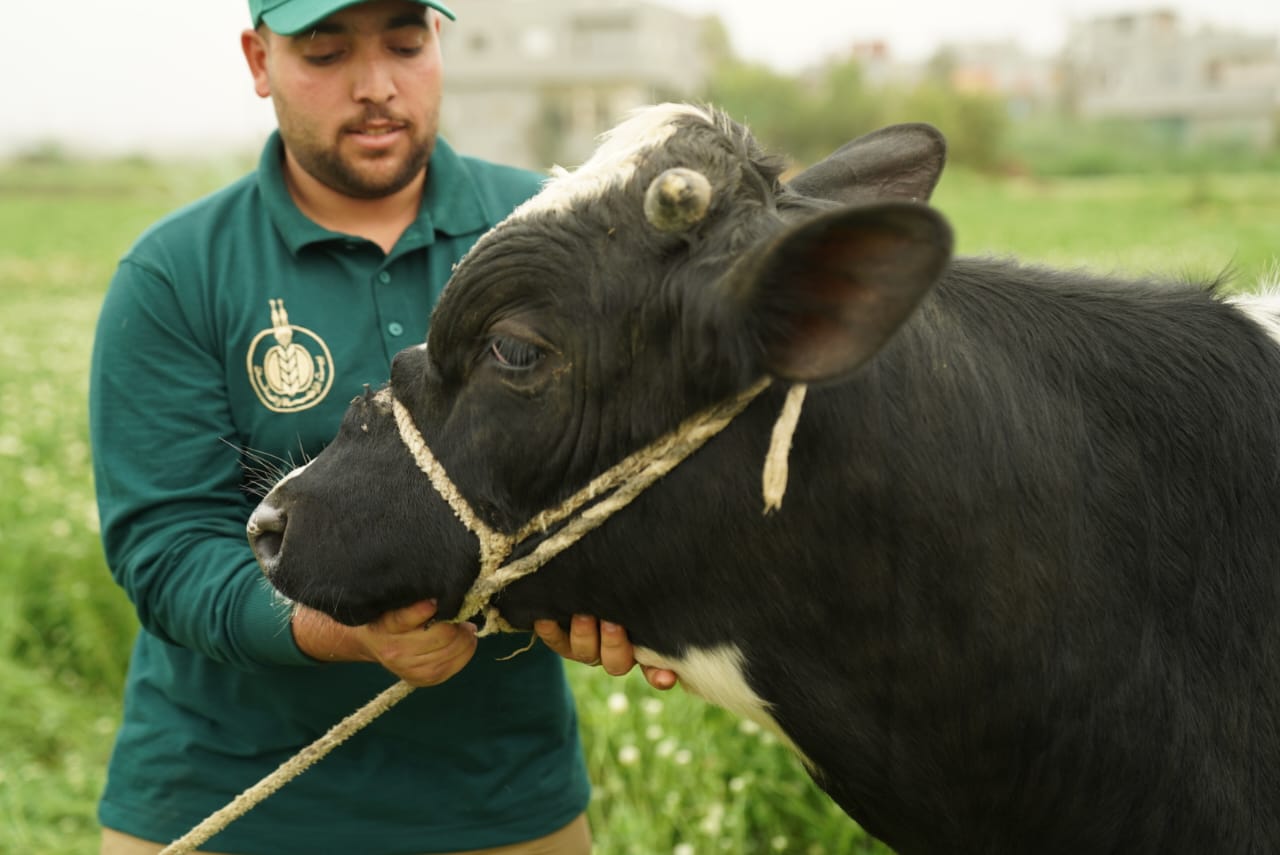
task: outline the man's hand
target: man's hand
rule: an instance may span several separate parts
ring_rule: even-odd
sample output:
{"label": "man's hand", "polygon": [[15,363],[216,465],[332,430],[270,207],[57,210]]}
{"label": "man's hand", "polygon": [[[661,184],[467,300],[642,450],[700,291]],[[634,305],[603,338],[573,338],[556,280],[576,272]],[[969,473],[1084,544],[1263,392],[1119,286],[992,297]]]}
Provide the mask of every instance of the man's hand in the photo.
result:
{"label": "man's hand", "polygon": [[[555,620],[541,620],[534,623],[535,632],[547,646],[565,658],[593,665],[602,665],[607,673],[614,676],[626,675],[635,664],[634,650],[623,627],[606,621],[597,622],[595,617],[576,615],[572,618],[569,634],[565,634]],[[641,665],[642,673],[654,689],[668,690],[677,684],[677,675],[671,670]]]}
{"label": "man's hand", "polygon": [[439,623],[423,627],[436,611],[435,602],[424,601],[383,615],[371,623],[357,627],[347,627],[316,611],[300,606],[296,608],[291,624],[295,640],[304,653],[319,661],[359,661],[376,662],[410,684],[419,687],[439,684],[453,676],[469,662],[477,647],[476,627],[469,623]]}

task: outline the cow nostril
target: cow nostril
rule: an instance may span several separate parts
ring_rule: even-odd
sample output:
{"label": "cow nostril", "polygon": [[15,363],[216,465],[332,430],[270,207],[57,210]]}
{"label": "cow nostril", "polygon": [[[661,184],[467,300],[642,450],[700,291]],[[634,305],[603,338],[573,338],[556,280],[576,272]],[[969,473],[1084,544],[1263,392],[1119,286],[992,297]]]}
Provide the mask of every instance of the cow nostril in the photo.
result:
{"label": "cow nostril", "polygon": [[283,511],[273,506],[261,504],[252,514],[246,526],[246,532],[251,548],[260,564],[265,570],[277,560],[282,544],[286,521],[286,516]]}
{"label": "cow nostril", "polygon": [[275,532],[264,532],[255,539],[251,539],[251,544],[255,555],[261,564],[265,566],[272,563],[277,559],[283,540],[282,534]]}

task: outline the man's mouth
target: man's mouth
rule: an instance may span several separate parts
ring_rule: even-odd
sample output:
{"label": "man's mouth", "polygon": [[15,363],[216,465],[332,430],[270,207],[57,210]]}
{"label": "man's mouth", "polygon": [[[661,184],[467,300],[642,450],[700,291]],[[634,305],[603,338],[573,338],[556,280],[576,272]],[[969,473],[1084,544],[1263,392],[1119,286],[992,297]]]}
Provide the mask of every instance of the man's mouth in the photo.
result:
{"label": "man's mouth", "polygon": [[380,136],[396,132],[403,129],[405,126],[398,124],[372,125],[354,127],[351,132],[361,135],[376,136]]}
{"label": "man's mouth", "polygon": [[348,126],[345,130],[347,134],[358,145],[372,152],[381,152],[387,150],[396,145],[403,134],[409,127],[407,123],[401,121],[375,120]]}

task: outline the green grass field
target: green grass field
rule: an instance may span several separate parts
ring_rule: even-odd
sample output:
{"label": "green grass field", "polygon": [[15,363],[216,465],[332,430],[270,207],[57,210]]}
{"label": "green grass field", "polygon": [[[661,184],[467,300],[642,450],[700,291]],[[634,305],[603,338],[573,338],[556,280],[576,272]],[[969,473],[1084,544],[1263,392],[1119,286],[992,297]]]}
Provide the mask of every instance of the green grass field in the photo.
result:
{"label": "green grass field", "polygon": [[[135,236],[158,216],[241,173],[249,161],[178,168],[131,163],[0,166],[0,354],[5,366],[0,385],[0,682],[0,852],[86,855],[97,851],[94,807],[118,714],[119,692],[136,621],[103,565],[97,537],[85,419],[86,372],[95,314],[116,260]],[[601,855],[625,853],[883,852],[810,783],[799,764],[768,735],[679,692],[651,692],[637,675],[619,681],[594,670],[571,665],[596,792],[590,815]],[[934,201],[955,225],[961,253],[1015,254],[1039,262],[1112,271],[1212,277],[1231,269],[1237,289],[1258,282],[1280,253],[1280,176],[1247,174],[1060,180],[994,180],[953,172],[946,175]]]}

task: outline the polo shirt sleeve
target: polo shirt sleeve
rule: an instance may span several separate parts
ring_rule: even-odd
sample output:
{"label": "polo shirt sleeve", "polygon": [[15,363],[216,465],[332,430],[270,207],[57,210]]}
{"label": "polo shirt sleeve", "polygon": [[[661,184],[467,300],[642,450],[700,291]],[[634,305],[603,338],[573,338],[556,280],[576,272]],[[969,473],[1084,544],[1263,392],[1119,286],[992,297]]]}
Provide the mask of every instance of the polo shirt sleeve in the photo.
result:
{"label": "polo shirt sleeve", "polygon": [[295,644],[289,626],[289,607],[270,590],[248,547],[244,527],[254,501],[243,489],[242,450],[229,440],[237,435],[229,409],[222,359],[189,304],[185,305],[163,271],[127,257],[120,265],[107,292],[97,326],[90,373],[90,435],[104,550],[111,572],[135,606],[143,628],[163,640],[197,650],[211,658],[244,668],[313,662]]}

